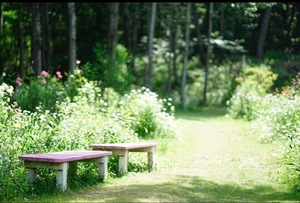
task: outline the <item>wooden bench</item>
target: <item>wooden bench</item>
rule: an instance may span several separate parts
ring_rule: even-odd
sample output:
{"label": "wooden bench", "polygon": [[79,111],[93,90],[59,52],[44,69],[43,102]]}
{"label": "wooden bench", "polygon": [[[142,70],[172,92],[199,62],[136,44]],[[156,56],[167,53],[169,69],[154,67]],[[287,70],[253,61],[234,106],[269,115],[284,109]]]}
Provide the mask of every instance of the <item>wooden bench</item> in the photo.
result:
{"label": "wooden bench", "polygon": [[19,156],[20,159],[24,161],[25,166],[28,171],[28,182],[33,183],[36,179],[36,169],[39,168],[53,169],[56,170],[56,185],[60,190],[64,192],[67,188],[67,175],[69,167],[72,171],[76,173],[77,167],[77,161],[81,161],[94,162],[98,165],[98,172],[105,182],[107,178],[108,174],[108,156],[112,155],[112,151],[104,151],[100,152],[92,151],[78,150],[76,151],[66,151],[49,153],[35,154],[28,154]]}
{"label": "wooden bench", "polygon": [[124,175],[128,170],[128,156],[129,152],[147,152],[148,154],[148,165],[149,171],[153,171],[154,161],[154,153],[156,149],[157,143],[119,143],[117,144],[91,144],[89,145],[93,150],[97,150],[112,151],[113,155],[115,155],[119,156],[119,175]]}

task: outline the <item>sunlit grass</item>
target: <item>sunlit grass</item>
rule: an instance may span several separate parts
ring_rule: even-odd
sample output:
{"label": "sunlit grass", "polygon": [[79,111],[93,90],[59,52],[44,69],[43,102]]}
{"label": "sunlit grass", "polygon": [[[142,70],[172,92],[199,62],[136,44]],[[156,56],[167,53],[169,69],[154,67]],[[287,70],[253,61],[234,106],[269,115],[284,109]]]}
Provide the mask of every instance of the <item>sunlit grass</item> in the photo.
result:
{"label": "sunlit grass", "polygon": [[68,189],[65,194],[58,194],[47,197],[33,198],[32,201],[63,202],[67,201],[76,202],[197,202],[201,201],[216,202],[242,202],[257,201],[262,202],[295,201],[300,200],[300,195],[292,192],[284,183],[282,176],[283,167],[279,161],[278,146],[274,144],[263,144],[259,142],[256,134],[252,133],[249,122],[234,120],[225,116],[225,111],[221,108],[211,109],[207,108],[194,112],[178,112],[176,121],[182,132],[181,140],[174,140],[168,143],[160,139],[156,155],[157,166],[155,171],[151,173],[145,172],[131,173],[120,178],[111,178],[105,183],[74,190]]}

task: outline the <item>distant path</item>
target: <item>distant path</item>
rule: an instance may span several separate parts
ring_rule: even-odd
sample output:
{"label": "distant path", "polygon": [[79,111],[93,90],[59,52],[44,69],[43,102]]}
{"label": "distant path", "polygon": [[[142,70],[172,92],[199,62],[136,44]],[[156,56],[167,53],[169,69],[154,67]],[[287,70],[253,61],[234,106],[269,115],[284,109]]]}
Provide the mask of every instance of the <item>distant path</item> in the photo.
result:
{"label": "distant path", "polygon": [[108,183],[102,185],[98,187],[94,186],[91,188],[78,194],[73,194],[64,200],[75,201],[83,201],[88,202],[92,201],[129,202],[187,202],[206,201],[210,202],[221,201],[235,202],[266,201],[297,200],[293,195],[287,192],[286,188],[282,186],[278,174],[280,169],[275,160],[276,147],[269,144],[262,144],[258,142],[255,136],[251,133],[249,123],[238,121],[221,116],[212,118],[206,117],[188,117],[177,119],[178,124],[184,133],[181,142],[177,142],[174,147],[164,155],[157,153],[158,169],[151,173],[131,173],[124,177],[112,180]]}

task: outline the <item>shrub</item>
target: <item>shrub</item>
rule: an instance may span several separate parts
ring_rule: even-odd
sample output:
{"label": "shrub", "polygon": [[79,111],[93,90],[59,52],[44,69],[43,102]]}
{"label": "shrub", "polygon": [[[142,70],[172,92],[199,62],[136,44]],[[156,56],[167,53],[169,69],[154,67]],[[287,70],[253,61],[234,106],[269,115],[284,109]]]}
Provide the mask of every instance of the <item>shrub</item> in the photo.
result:
{"label": "shrub", "polygon": [[261,101],[261,97],[265,96],[270,90],[273,84],[276,79],[277,75],[272,72],[268,66],[263,65],[255,67],[248,67],[244,69],[242,75],[237,78],[238,85],[231,99],[227,100],[228,110],[228,114],[235,118],[241,118],[249,120],[253,120],[257,115]]}
{"label": "shrub", "polygon": [[293,86],[283,88],[282,92],[274,95],[269,94],[263,98],[261,107],[257,117],[253,122],[253,129],[259,132],[259,137],[262,141],[267,142],[273,142],[278,140],[282,141],[283,145],[283,157],[284,163],[288,166],[286,172],[288,179],[288,184],[294,187],[298,190],[300,189],[300,160],[299,162],[300,153],[300,98],[298,90],[299,82],[299,78],[297,77],[293,82]]}
{"label": "shrub", "polygon": [[144,138],[149,139],[157,137],[170,137],[168,138],[176,137],[178,133],[174,124],[174,119],[173,114],[175,110],[171,99],[160,99],[156,93],[152,92],[147,88],[143,87],[143,88],[136,90],[132,90],[129,94],[124,96],[120,103],[122,112],[132,118],[131,126],[134,131],[140,138]]}

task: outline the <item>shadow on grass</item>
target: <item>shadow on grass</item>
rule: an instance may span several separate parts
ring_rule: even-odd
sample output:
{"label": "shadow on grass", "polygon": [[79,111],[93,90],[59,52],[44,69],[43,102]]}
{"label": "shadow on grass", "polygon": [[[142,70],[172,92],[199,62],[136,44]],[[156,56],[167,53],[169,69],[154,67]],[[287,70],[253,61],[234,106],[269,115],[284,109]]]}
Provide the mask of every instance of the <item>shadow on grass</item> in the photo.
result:
{"label": "shadow on grass", "polygon": [[207,106],[205,107],[201,107],[193,110],[189,110],[177,109],[175,115],[176,118],[179,118],[191,120],[200,120],[214,118],[219,117],[223,117],[225,116],[227,112],[226,113],[227,108],[225,107],[221,107]]}
{"label": "shadow on grass", "polygon": [[279,191],[269,186],[255,186],[252,188],[245,188],[238,186],[228,184],[224,185],[205,180],[195,176],[175,176],[175,178],[170,182],[162,184],[157,184],[145,185],[141,184],[125,186],[120,186],[104,188],[98,188],[98,190],[91,190],[87,193],[80,195],[80,198],[84,198],[85,201],[94,200],[92,201],[111,202],[166,202],[240,202],[263,202],[294,201],[300,201],[300,194],[295,194]]}

